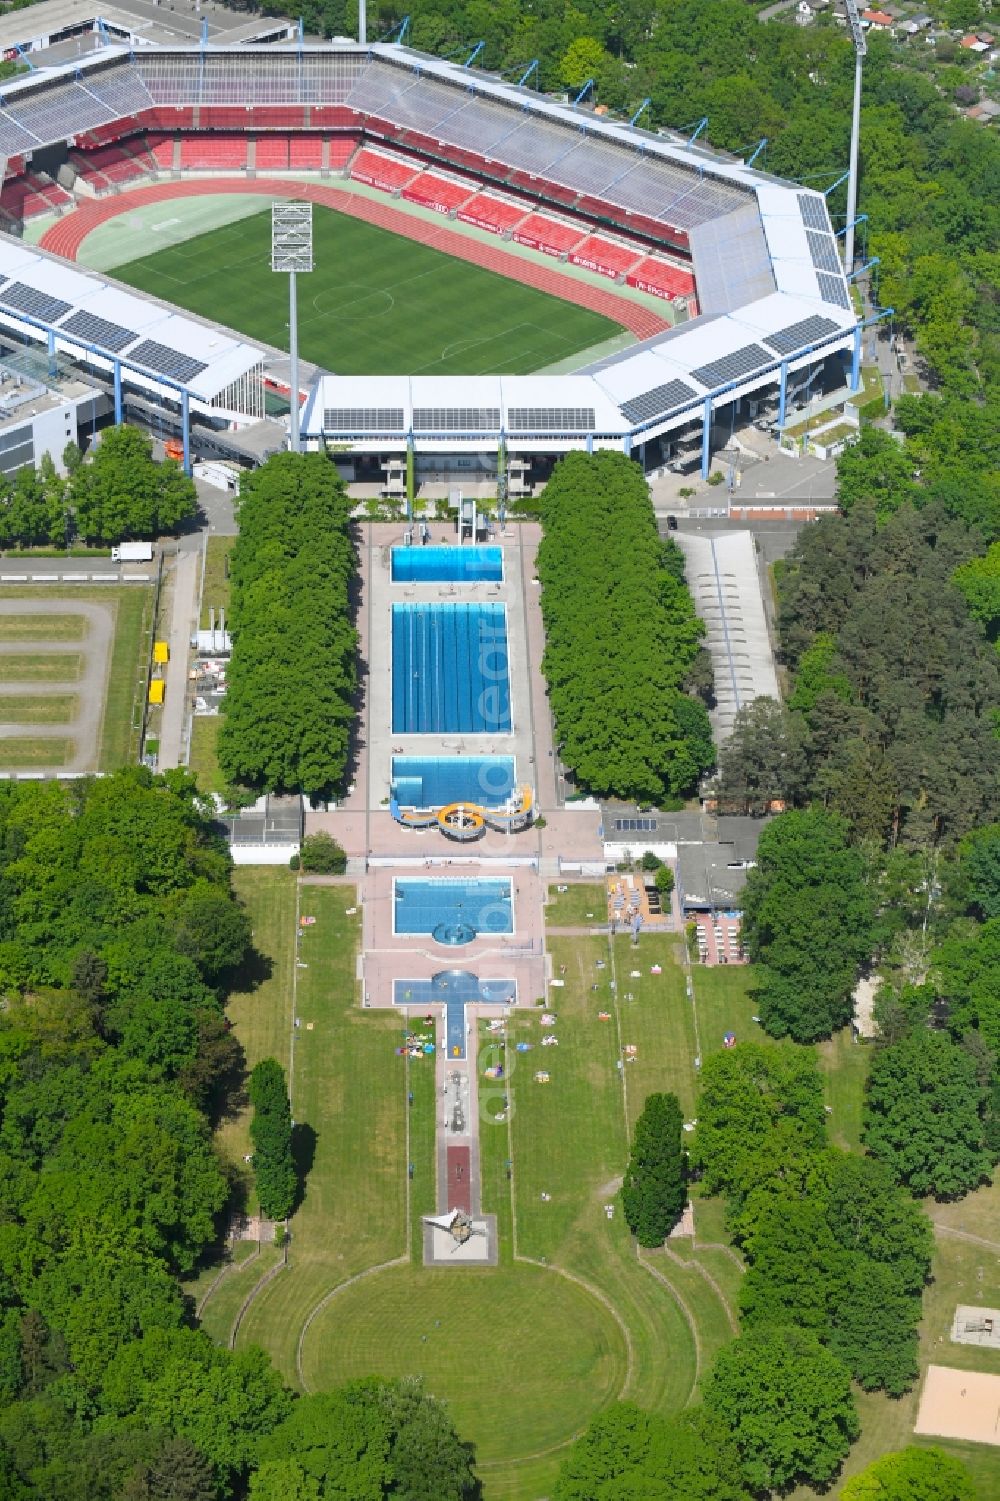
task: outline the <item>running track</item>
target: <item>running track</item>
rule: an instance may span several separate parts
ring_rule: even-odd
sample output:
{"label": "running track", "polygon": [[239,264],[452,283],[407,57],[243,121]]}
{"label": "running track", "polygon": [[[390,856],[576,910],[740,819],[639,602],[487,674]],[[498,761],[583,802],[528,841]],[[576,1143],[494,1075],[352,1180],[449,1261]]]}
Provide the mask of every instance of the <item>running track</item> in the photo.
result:
{"label": "running track", "polygon": [[359,195],[280,178],[263,177],[252,180],[171,181],[134,189],[123,194],[86,201],[47,230],[39,241],[40,248],[73,261],[89,232],[119,215],[161,201],[206,194],[245,193],[287,198],[308,199],[499,274],[605,316],[628,329],[638,339],[649,339],[671,325],[643,305],[519,256]]}

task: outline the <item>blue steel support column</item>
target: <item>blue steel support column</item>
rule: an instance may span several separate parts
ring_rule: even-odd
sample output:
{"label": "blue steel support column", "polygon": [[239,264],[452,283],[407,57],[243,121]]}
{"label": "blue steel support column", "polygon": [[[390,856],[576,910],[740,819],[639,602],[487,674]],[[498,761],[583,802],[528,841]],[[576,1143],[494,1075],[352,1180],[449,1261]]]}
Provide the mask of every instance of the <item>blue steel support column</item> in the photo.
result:
{"label": "blue steel support column", "polygon": [[593,445],[593,434],[588,432],[586,439],[586,451],[588,454],[592,454],[594,450]]}
{"label": "blue steel support column", "polygon": [[703,417],[701,477],[707,481],[710,470],[710,434],[712,415],[712,407],[711,396],[706,396],[704,404]]}
{"label": "blue steel support column", "polygon": [[115,360],[113,366],[114,392],[114,420],[116,425],[121,425],[123,408],[122,403],[121,361]]}
{"label": "blue steel support column", "polygon": [[56,348],[55,335],[54,331],[49,330],[47,335],[48,357],[48,372],[51,376],[56,374]]}
{"label": "blue steel support column", "polygon": [[183,451],[183,468],[186,475],[191,476],[190,432],[189,393],[185,389],[182,393],[182,429]]}
{"label": "blue steel support column", "polygon": [[626,456],[630,456],[632,451],[632,435],[629,433],[625,433],[623,441],[623,450]]}
{"label": "blue steel support column", "polygon": [[862,329],[860,325],[856,325],[854,332],[854,339],[852,355],[851,382],[851,392],[857,391],[860,384],[860,369],[862,345]]}
{"label": "blue steel support column", "polygon": [[787,361],[782,361],[780,368],[779,399],[779,406],[778,423],[779,431],[784,428],[786,415],[787,384],[788,368]]}

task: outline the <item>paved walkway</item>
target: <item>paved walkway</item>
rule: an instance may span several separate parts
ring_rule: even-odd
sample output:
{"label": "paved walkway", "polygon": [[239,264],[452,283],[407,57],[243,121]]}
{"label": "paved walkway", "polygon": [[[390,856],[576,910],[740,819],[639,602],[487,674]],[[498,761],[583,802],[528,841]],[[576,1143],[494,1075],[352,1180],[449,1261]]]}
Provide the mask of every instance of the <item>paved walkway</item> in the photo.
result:
{"label": "paved walkway", "polygon": [[164,708],[161,723],[158,768],[163,770],[186,764],[187,758],[184,736],[191,634],[197,626],[201,565],[201,552],[188,551],[177,553],[170,571],[172,594],[171,624],[168,637],[170,657],[165,676]]}

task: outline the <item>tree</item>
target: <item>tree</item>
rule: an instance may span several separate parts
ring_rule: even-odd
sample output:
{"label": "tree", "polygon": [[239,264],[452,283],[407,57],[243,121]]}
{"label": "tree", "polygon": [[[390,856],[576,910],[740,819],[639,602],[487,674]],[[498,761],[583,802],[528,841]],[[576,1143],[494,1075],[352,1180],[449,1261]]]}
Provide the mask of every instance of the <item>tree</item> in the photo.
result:
{"label": "tree", "polygon": [[748,1486],[760,1490],[783,1489],[795,1483],[826,1485],[837,1472],[859,1430],[849,1371],[810,1331],[781,1327],[749,1331],[721,1350],[704,1386],[704,1402],[710,1413],[731,1429]]}
{"label": "tree", "polygon": [[955,872],[961,895],[981,920],[1000,918],[1000,823],[993,823],[975,830],[964,838],[959,848],[958,866]]}
{"label": "tree", "polygon": [[764,815],[777,802],[794,805],[801,801],[807,786],[806,727],[803,717],[768,697],[758,697],[736,711],[731,734],[720,752],[717,787],[720,806],[742,813]]}
{"label": "tree", "polygon": [[966,1467],[958,1460],[935,1448],[918,1448],[914,1446],[895,1452],[882,1455],[859,1474],[850,1478],[841,1489],[842,1501],[976,1501],[976,1488]]}
{"label": "tree", "polygon": [[881,429],[869,424],[861,428],[858,442],[849,445],[837,460],[837,498],[842,509],[847,513],[859,500],[873,504],[880,517],[896,510],[915,495],[914,466],[912,459],[892,436]]}
{"label": "tree", "polygon": [[294,1206],[297,1183],[292,1148],[292,1122],[284,1071],[276,1060],[268,1058],[258,1063],[251,1074],[249,1092],[254,1111],[250,1132],[254,1148],[252,1165],[262,1213],[268,1218],[279,1220],[287,1218]]}
{"label": "tree", "polygon": [[332,836],[322,830],[304,837],[301,847],[300,860],[301,869],[306,872],[329,874],[343,874],[346,869],[347,861],[346,853]]}
{"label": "tree", "polygon": [[198,513],[194,484],[171,459],[158,464],[153,460],[151,440],[137,429],[123,425],[106,430],[89,463],[79,465],[70,476],[70,496],[76,512],[76,526],[87,542],[116,542],[131,537],[149,537],[176,530]]}
{"label": "tree", "polygon": [[864,1140],[869,1151],[887,1167],[894,1179],[918,1195],[932,1194],[939,1198],[959,1197],[982,1181],[991,1165],[985,1149],[982,1112],[986,1093],[977,1079],[974,1060],[944,1033],[918,1026],[896,1043],[877,1050],[872,1061],[866,1094]]}
{"label": "tree", "polygon": [[782,814],[765,829],[759,841],[756,867],[749,872],[744,895],[743,943],[752,961],[760,966],[755,992],[763,1025],[773,1036],[790,1036],[801,1043],[828,1035],[850,1019],[852,994],[859,967],[872,953],[872,906],[861,855],[848,846],[844,821],[834,815],[818,810]]}
{"label": "tree", "polygon": [[676,1097],[671,1094],[659,1093],[648,1096],[636,1124],[631,1155],[621,1192],[625,1219],[641,1247],[660,1246],[680,1217],[686,1200],[686,1156],[682,1139],[683,1115]]}
{"label": "tree", "polygon": [[[715,758],[705,704],[683,691],[705,631],[673,558],[659,537],[645,479],[636,464],[620,453],[570,454],[556,466],[541,499],[543,538],[536,558],[547,641],[542,662],[563,759],[579,785],[600,794],[672,803],[688,793]],[[645,649],[639,653],[619,628],[621,619],[642,618]]]}
{"label": "tree", "polygon": [[285,1420],[259,1445],[260,1464],[251,1482],[251,1501],[284,1501],[289,1495],[306,1501],[374,1501],[392,1496],[402,1501],[478,1501],[481,1487],[472,1467],[472,1451],[458,1437],[443,1405],[427,1395],[418,1381],[388,1381],[372,1378],[298,1400]]}
{"label": "tree", "polygon": [[310,796],[327,796],[342,784],[346,771],[357,689],[357,635],[352,622],[351,588],[357,564],[350,528],[350,501],[332,463],[324,454],[277,454],[242,482],[239,511],[240,534],[231,555],[232,597],[230,615],[233,649],[217,754],[228,782],[265,791],[303,792]]}
{"label": "tree", "polygon": [[619,1402],[597,1415],[563,1460],[552,1501],[656,1501],[663,1497],[683,1497],[685,1501],[746,1501],[747,1493],[739,1477],[739,1462],[729,1432],[700,1409],[672,1420],[642,1410],[630,1402]]}
{"label": "tree", "polygon": [[665,864],[661,864],[656,871],[654,878],[654,885],[664,899],[668,897],[673,893],[675,885],[674,873],[671,867]]}
{"label": "tree", "polygon": [[772,1147],[775,1132],[782,1127],[811,1154],[826,1143],[822,1084],[812,1056],[788,1043],[773,1047],[743,1042],[733,1049],[711,1053],[702,1066],[697,1125],[693,1140],[692,1165],[700,1170],[706,1193],[739,1193],[745,1189],[748,1164],[757,1156],[774,1159]]}

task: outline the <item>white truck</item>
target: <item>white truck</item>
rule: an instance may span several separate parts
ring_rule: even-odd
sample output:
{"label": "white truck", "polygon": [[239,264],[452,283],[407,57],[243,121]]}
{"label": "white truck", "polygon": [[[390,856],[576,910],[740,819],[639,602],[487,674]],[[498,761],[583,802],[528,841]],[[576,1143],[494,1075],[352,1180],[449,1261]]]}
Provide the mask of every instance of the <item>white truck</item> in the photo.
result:
{"label": "white truck", "polygon": [[136,541],[134,542],[125,542],[112,548],[111,557],[113,562],[122,563],[147,563],[153,560],[153,546],[151,542],[145,541]]}

